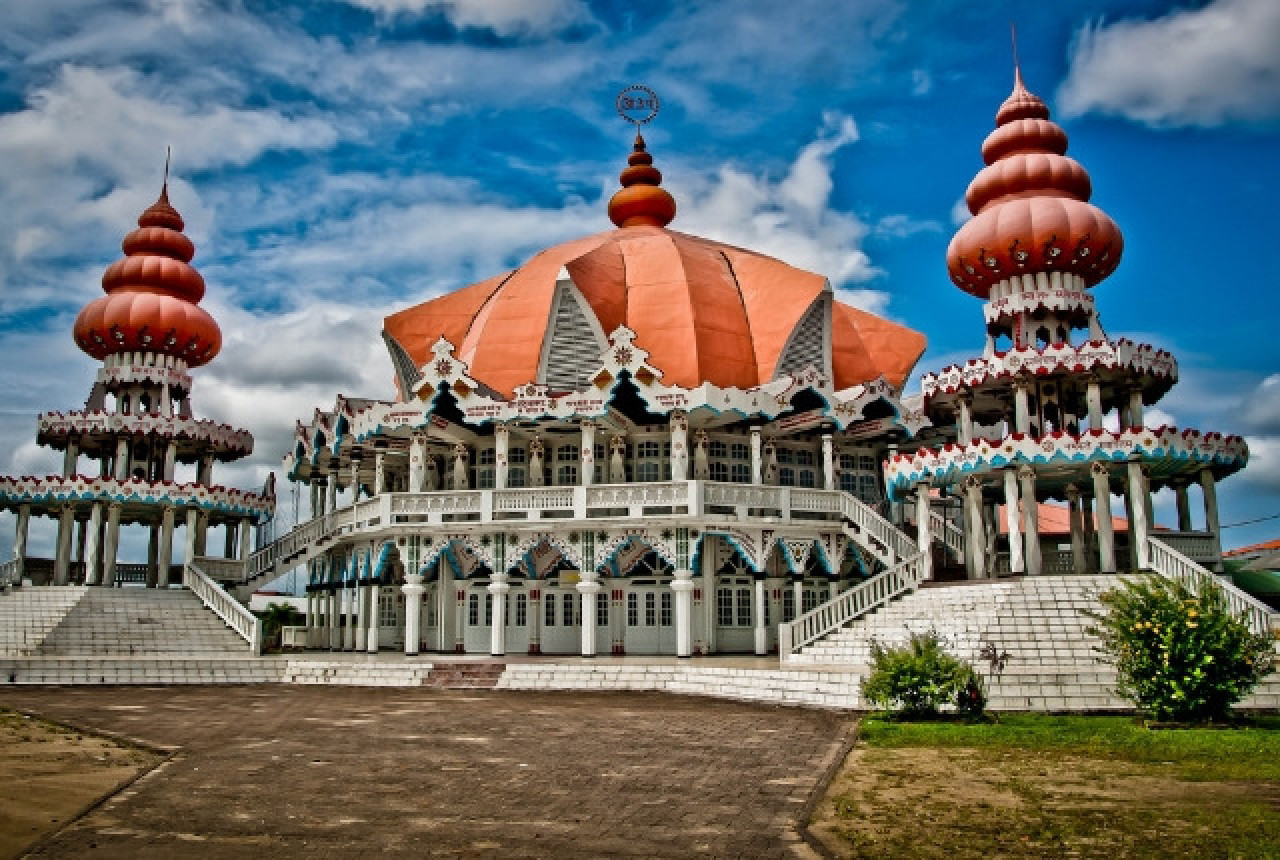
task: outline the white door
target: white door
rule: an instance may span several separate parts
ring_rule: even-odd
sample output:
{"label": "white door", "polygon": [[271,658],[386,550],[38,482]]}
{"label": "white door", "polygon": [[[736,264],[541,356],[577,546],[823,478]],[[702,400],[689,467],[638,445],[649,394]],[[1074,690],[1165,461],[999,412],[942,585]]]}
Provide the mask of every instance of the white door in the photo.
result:
{"label": "white door", "polygon": [[543,590],[542,611],[541,651],[545,654],[580,654],[581,646],[579,621],[580,609],[576,588],[548,584]]}
{"label": "white door", "polygon": [[723,577],[717,580],[715,598],[716,648],[719,653],[744,652],[754,652],[754,583],[750,577]]}
{"label": "white door", "polygon": [[627,654],[674,654],[676,637],[674,611],[674,596],[668,581],[649,579],[628,581],[624,596],[623,611],[624,646]]}

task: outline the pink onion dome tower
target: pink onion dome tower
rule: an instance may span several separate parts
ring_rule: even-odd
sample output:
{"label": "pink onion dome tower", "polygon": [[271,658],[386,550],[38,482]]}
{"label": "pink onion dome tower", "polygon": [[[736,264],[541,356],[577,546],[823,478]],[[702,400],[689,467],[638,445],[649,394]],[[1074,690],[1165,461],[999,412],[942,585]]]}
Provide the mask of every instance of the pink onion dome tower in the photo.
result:
{"label": "pink onion dome tower", "polygon": [[[946,441],[942,446],[901,453],[886,465],[891,495],[927,497],[930,489],[962,497],[967,577],[978,578],[1005,573],[1117,571],[1117,549],[1127,552],[1129,569],[1150,568],[1153,553],[1176,548],[1187,562],[1221,565],[1215,482],[1245,466],[1248,450],[1240,437],[1145,425],[1144,408],[1158,402],[1177,380],[1174,356],[1152,346],[1108,337],[1100,324],[1091,289],[1116,271],[1125,245],[1115,221],[1090,201],[1092,189],[1088,172],[1066,153],[1068,138],[1043,101],[1026,89],[1015,63],[1014,89],[996,113],[996,127],[982,143],[983,168],[969,185],[965,198],[973,217],[956,232],[945,255],[949,276],[960,289],[984,301],[985,348],[981,356],[922,377],[923,410]],[[1042,538],[1038,502],[1067,502],[1071,537],[1070,552],[1060,549],[1061,536]],[[1173,487],[1177,497],[1178,523],[1152,541],[1152,490]],[[1188,494],[1189,486],[1198,485],[1205,510],[1202,526],[1195,529]],[[1123,495],[1126,516],[1118,536],[1111,515],[1111,495]]]}
{"label": "pink onion dome tower", "polygon": [[[185,565],[205,554],[208,528],[223,527],[226,557],[240,568],[251,547],[252,527],[270,519],[274,509],[273,491],[250,493],[218,486],[213,482],[213,463],[235,461],[252,453],[253,436],[246,430],[192,417],[190,369],[210,362],[219,352],[223,338],[216,321],[198,304],[205,294],[205,281],[191,263],[196,248],[184,232],[184,220],[168,199],[167,174],[159,198],[139,216],[138,227],[123,239],[124,258],[108,266],[101,281],[105,295],[87,304],[74,323],[74,340],[83,351],[102,363],[83,411],[45,413],[38,417],[38,444],[64,452],[62,475],[43,477],[0,477],[0,508],[17,512],[14,572],[38,582],[114,585],[130,582],[163,587],[177,580],[170,564],[175,526],[186,525]],[[53,560],[26,557],[28,525],[31,514],[58,520],[56,551]],[[122,525],[148,528],[148,558],[144,565],[118,562]],[[178,463],[195,465],[195,482],[175,483]]]}

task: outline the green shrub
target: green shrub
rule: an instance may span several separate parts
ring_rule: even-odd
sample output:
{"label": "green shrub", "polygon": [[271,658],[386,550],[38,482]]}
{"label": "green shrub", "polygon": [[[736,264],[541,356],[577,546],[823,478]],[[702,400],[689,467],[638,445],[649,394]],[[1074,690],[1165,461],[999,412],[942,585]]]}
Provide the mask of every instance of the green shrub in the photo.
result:
{"label": "green shrub", "polygon": [[871,644],[872,670],[861,686],[864,697],[871,704],[909,718],[929,717],[936,715],[943,704],[952,704],[960,714],[970,718],[982,715],[986,704],[986,690],[981,678],[969,664],[947,653],[937,632],[932,630],[922,634],[912,634],[908,643],[900,647],[884,647],[874,640]]}
{"label": "green shrub", "polygon": [[1252,633],[1248,626],[1229,611],[1222,589],[1211,583],[1197,596],[1177,582],[1156,575],[1126,581],[1123,586],[1100,595],[1105,611],[1093,615],[1098,624],[1090,629],[1103,640],[1103,647],[1118,670],[1117,694],[1134,703],[1138,709],[1159,720],[1196,721],[1228,718],[1230,707],[1247,695],[1271,669],[1275,653],[1272,639]]}

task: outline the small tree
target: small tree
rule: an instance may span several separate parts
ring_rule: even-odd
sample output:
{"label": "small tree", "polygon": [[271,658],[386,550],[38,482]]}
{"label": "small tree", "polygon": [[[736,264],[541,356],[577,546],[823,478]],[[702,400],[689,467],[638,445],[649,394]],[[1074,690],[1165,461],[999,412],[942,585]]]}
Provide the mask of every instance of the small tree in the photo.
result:
{"label": "small tree", "polygon": [[270,645],[278,647],[280,643],[280,635],[283,627],[297,624],[302,620],[302,616],[290,604],[272,602],[259,615],[262,623],[264,642]]}
{"label": "small tree", "polygon": [[912,634],[908,643],[900,647],[885,647],[873,640],[871,644],[872,671],[862,684],[863,695],[868,702],[909,718],[934,717],[943,704],[953,704],[959,713],[969,717],[979,717],[985,708],[986,700],[985,684],[970,664],[947,653],[937,632],[931,630],[921,634]]}
{"label": "small tree", "polygon": [[1221,588],[1208,582],[1198,596],[1176,581],[1153,575],[1127,581],[1120,587],[1103,593],[1100,599],[1106,611],[1092,614],[1098,624],[1089,630],[1102,639],[1102,647],[1118,670],[1117,693],[1158,720],[1199,721],[1227,718],[1232,705],[1244,698],[1272,668],[1275,652],[1272,638],[1252,633],[1248,626],[1230,612]]}

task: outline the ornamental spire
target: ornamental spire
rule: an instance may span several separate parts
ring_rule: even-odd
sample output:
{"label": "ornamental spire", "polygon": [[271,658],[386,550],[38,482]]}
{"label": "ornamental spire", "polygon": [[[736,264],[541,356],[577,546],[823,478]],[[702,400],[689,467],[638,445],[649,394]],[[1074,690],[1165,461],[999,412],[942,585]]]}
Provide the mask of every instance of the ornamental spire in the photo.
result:
{"label": "ornamental spire", "polygon": [[640,127],[655,118],[661,106],[657,96],[649,87],[634,85],[623,90],[616,99],[616,107],[621,117],[636,126],[636,135],[628,165],[620,174],[621,189],[613,195],[608,206],[609,217],[617,227],[648,226],[666,227],[676,215],[675,199],[661,186],[662,174],[653,165],[653,157],[647,151]]}

